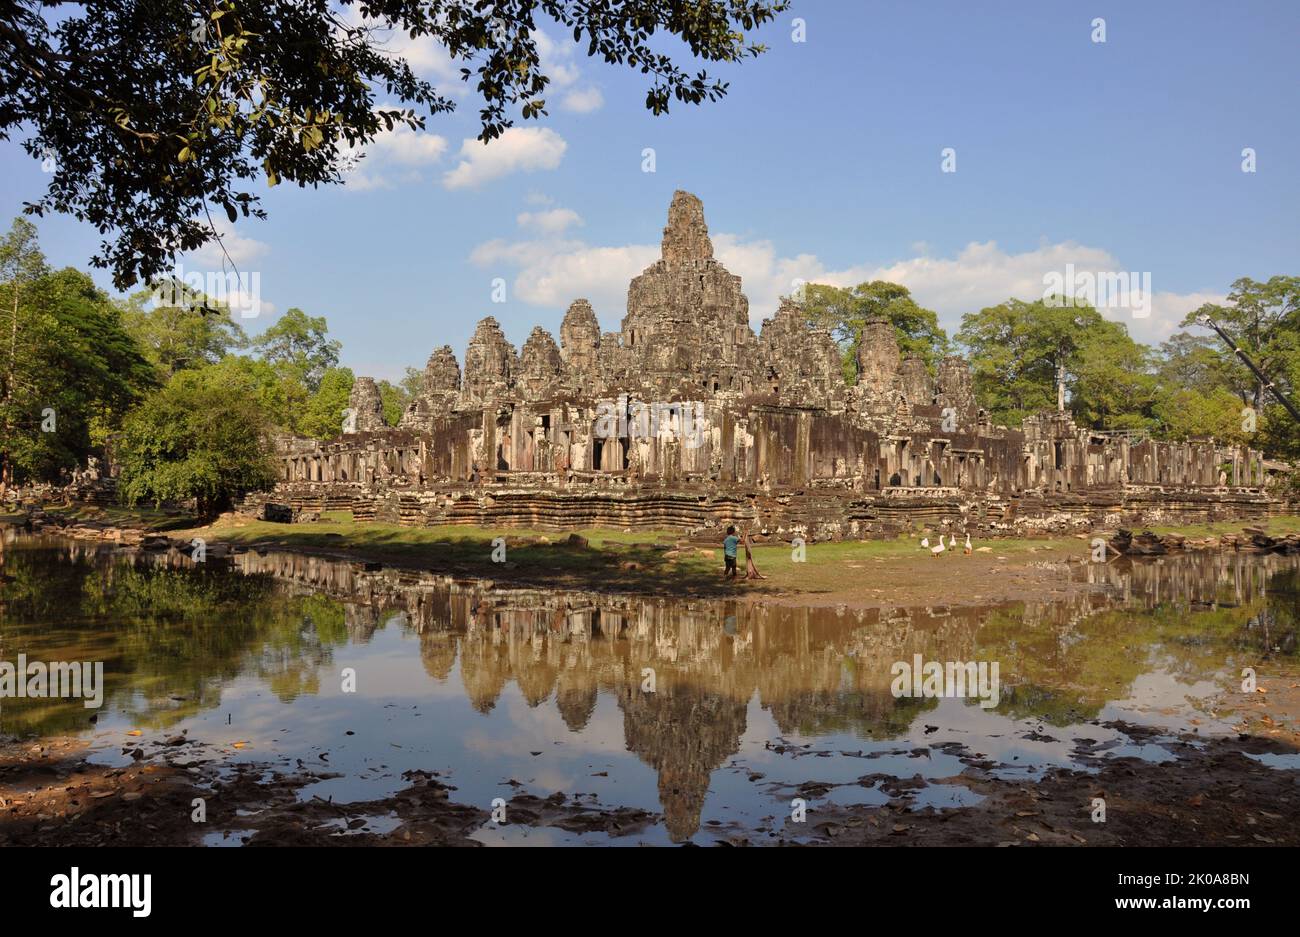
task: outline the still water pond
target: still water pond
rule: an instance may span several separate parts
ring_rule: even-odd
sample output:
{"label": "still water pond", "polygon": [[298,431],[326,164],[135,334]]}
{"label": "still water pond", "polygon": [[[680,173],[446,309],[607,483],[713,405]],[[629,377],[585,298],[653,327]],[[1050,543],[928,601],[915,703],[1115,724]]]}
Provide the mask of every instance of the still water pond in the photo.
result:
{"label": "still water pond", "polygon": [[[103,661],[105,701],[96,711],[69,700],[4,699],[0,705],[0,733],[34,738],[73,734],[89,739],[98,764],[128,764],[127,732],[187,734],[223,764],[300,765],[334,775],[299,792],[344,803],[382,798],[407,786],[403,771],[432,771],[457,788],[452,798],[482,807],[520,792],[575,795],[594,806],[644,808],[660,820],[632,838],[487,824],[475,836],[485,842],[660,843],[711,840],[727,827],[762,828],[800,795],[844,805],[884,803],[890,794],[851,782],[870,773],[927,781],[906,795],[913,809],[962,807],[979,798],[967,788],[946,783],[977,757],[1001,777],[1031,779],[1053,765],[1088,769],[1089,757],[1137,756],[1157,763],[1174,757],[1155,738],[1139,743],[1104,723],[1117,720],[1206,736],[1232,732],[1230,701],[1243,667],[1295,667],[1299,561],[1293,558],[1202,554],[1076,568],[1096,587],[1066,599],[994,606],[861,609],[505,589],[431,574],[255,550],[197,566],[181,554],[140,554],[66,541],[9,535],[0,547],[0,661]],[[998,662],[1001,692],[994,708],[973,699],[895,697],[892,667],[918,655],[926,661]],[[375,817],[368,828],[382,833],[385,817]],[[208,842],[233,842],[216,830]]]}

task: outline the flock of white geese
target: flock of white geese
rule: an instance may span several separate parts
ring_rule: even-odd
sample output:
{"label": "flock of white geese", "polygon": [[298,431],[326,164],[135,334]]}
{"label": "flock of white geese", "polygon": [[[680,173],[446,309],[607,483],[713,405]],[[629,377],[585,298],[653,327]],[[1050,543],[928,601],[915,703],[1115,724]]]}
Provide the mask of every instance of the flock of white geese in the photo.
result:
{"label": "flock of white geese", "polygon": [[[949,543],[945,545],[944,536],[939,534],[937,545],[931,546],[928,536],[922,539],[920,543],[921,547],[929,549],[932,556],[937,557],[950,549],[954,551],[958,548],[958,542],[955,534],[950,536]],[[972,552],[972,545],[970,535],[966,532],[963,553],[969,556]]]}

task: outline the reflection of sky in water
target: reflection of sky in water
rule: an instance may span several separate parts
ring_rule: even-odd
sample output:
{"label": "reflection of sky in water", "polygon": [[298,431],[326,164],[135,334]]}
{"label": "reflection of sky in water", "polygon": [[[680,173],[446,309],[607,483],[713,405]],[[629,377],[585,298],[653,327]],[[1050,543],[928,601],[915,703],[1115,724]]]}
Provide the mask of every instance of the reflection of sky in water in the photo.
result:
{"label": "reflection of sky in water", "polygon": [[1293,770],[1300,770],[1300,753],[1246,753],[1248,757],[1274,768]]}
{"label": "reflection of sky in water", "polygon": [[[820,644],[756,651],[765,636],[731,603],[715,621],[684,620],[656,647],[666,655],[655,666],[683,668],[651,700],[637,689],[640,658],[609,657],[627,671],[614,681],[607,672],[584,674],[576,687],[595,696],[591,710],[576,722],[559,708],[554,673],[543,701],[531,706],[521,686],[521,670],[562,664],[571,635],[556,630],[538,632],[562,649],[557,659],[517,641],[505,658],[504,632],[482,631],[468,651],[463,633],[444,638],[458,648],[440,677],[431,676],[410,614],[388,610],[375,617],[377,628],[360,637],[350,628],[314,671],[319,688],[283,699],[243,661],[237,677],[221,679],[211,705],[134,740],[124,734],[137,725],[128,711],[157,712],[177,705],[137,690],[117,696],[90,731],[97,762],[119,766],[132,762],[122,750],[182,732],[215,748],[195,754],[224,764],[251,763],[328,775],[303,787],[298,796],[346,803],[378,799],[409,786],[405,770],[432,771],[454,788],[451,799],[489,809],[493,799],[524,791],[544,798],[558,791],[594,807],[628,807],[659,813],[675,805],[677,830],[691,828],[698,843],[762,828],[788,838],[801,835],[787,824],[793,797],[806,799],[813,823],[818,805],[880,805],[895,800],[911,809],[969,807],[983,799],[953,780],[979,761],[997,778],[1031,780],[1053,766],[1095,771],[1093,760],[1132,756],[1155,764],[1176,759],[1159,737],[1137,741],[1099,722],[1124,721],[1172,732],[1223,735],[1234,729],[1212,709],[1212,698],[1231,685],[1240,663],[1224,652],[1193,674],[1185,660],[1161,645],[1141,652],[1141,672],[1120,686],[1083,688],[1102,703],[1094,718],[1060,726],[1035,718],[950,698],[908,706],[864,692],[860,669],[881,664],[862,650],[888,629],[908,640],[930,628],[950,628],[949,617],[920,619],[918,628],[889,617],[824,616],[808,626]],[[525,845],[666,843],[672,841],[667,820],[628,837],[487,823],[475,836],[484,843]],[[893,794],[858,780],[871,774],[928,782]],[[1060,654],[1082,645],[1089,625],[1086,616],[1061,630]],[[730,683],[740,658],[757,671],[745,700]],[[494,676],[502,668],[500,690],[478,695],[483,712],[471,702],[472,681]],[[399,820],[382,813],[343,835],[390,830]],[[603,630],[582,637],[605,651],[626,639]],[[1300,768],[1300,756],[1251,756],[1276,767]],[[355,669],[358,693],[344,693],[343,669]],[[793,671],[794,691],[763,669]],[[218,829],[204,838],[211,845],[238,845]],[[802,795],[798,787],[813,780],[832,787]],[[1078,686],[1047,687],[1068,699]],[[1046,627],[1041,614],[1025,632]],[[1190,615],[1187,628],[1195,632],[1202,622]]]}
{"label": "reflection of sky in water", "polygon": [[949,809],[973,806],[984,800],[984,796],[977,793],[964,786],[935,784],[915,791],[909,809],[920,810],[927,808],[942,809]]}
{"label": "reflection of sky in water", "polygon": [[817,803],[825,801],[838,806],[881,806],[888,803],[891,799],[890,795],[880,790],[877,786],[867,787],[860,785],[846,785],[833,788],[821,797],[815,800],[812,808],[815,814]]}

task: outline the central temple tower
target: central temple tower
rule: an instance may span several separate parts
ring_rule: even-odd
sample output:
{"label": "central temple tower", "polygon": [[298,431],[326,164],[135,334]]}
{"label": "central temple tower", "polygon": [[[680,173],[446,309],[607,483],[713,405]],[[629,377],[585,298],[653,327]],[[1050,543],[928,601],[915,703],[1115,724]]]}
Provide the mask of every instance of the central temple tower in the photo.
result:
{"label": "central temple tower", "polygon": [[726,270],[714,257],[700,198],[680,190],[673,195],[663,236],[661,258],[630,282],[626,315],[622,321],[622,342],[631,360],[634,374],[657,394],[713,392],[749,394],[756,383],[757,339],[749,323],[748,301],[742,292],[740,278]]}

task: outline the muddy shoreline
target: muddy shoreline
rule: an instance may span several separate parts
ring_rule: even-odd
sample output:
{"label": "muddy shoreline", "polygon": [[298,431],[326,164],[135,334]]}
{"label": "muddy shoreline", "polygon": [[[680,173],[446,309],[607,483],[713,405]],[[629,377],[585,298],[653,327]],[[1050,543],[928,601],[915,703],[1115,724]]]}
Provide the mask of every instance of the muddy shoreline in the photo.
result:
{"label": "muddy shoreline", "polygon": [[[755,823],[708,821],[690,846],[1300,846],[1300,767],[1278,767],[1267,760],[1294,761],[1300,749],[1300,684],[1294,674],[1261,674],[1260,692],[1242,702],[1220,698],[1215,705],[1233,713],[1234,736],[1206,737],[1127,722],[1092,720],[1099,736],[1112,729],[1132,745],[1162,749],[1168,760],[1105,755],[1116,743],[1099,744],[1085,732],[1074,742],[1075,768],[1052,767],[1028,775],[1005,777],[1009,764],[996,762],[958,742],[863,753],[773,739],[767,748],[806,766],[808,779],[796,785],[775,783],[733,761],[718,770],[738,772],[770,798],[774,812]],[[461,802],[454,774],[430,769],[405,770],[391,795],[343,803],[301,793],[306,786],[339,776],[324,754],[308,762],[285,757],[232,762],[233,746],[207,744],[172,733],[129,734],[118,743],[131,764],[120,768],[97,763],[86,739],[70,736],[30,740],[0,739],[0,846],[126,845],[482,846],[504,834],[516,843],[560,833],[576,844],[638,845],[643,832],[664,820],[660,812],[600,804],[583,791],[528,792],[515,778],[501,778],[506,824],[494,823],[493,805]],[[925,762],[938,753],[956,758],[963,768],[944,778],[873,771],[877,759],[900,755]],[[861,759],[857,780],[818,781],[821,758]],[[968,792],[974,804],[939,807],[922,802],[928,789]],[[879,793],[876,804],[837,804],[835,793]],[[795,823],[788,809],[797,797],[808,805],[804,821]],[[1024,737],[1050,741],[1055,727],[1039,724]],[[1105,801],[1105,820],[1096,821],[1098,802]],[[200,799],[205,816],[195,820]]]}
{"label": "muddy shoreline", "polygon": [[[1051,768],[1032,780],[997,778],[994,764],[954,743],[934,746],[961,759],[966,769],[951,777],[925,780],[872,772],[873,755],[836,754],[862,758],[863,775],[854,783],[810,781],[773,793],[775,807],[799,797],[809,805],[803,823],[775,813],[757,825],[715,823],[701,830],[715,846],[909,846],[932,845],[1009,846],[1300,846],[1300,770],[1271,767],[1249,756],[1287,755],[1297,751],[1294,732],[1288,742],[1251,735],[1206,740],[1195,735],[1165,736],[1158,730],[1125,723],[1095,723],[1122,733],[1134,741],[1158,744],[1177,760],[1156,763],[1137,757],[1107,758],[1080,745],[1080,762],[1096,771]],[[327,764],[285,766],[258,762],[221,767],[220,754],[188,741],[152,739],[135,746],[143,752],[132,768],[109,768],[89,762],[83,740],[63,738],[0,744],[0,846],[137,845],[481,846],[474,832],[496,827],[490,808],[457,802],[455,780],[423,769],[403,773],[407,786],[384,798],[344,803],[297,796],[303,786],[333,776]],[[505,800],[506,825],[514,832],[561,831],[578,837],[596,833],[601,843],[635,845],[641,832],[662,818],[654,812],[593,804],[581,793],[557,791],[545,797],[521,792]],[[929,785],[965,788],[980,801],[972,806],[916,806],[915,797]],[[878,805],[839,805],[825,796],[836,789],[856,787],[880,790],[889,800]],[[823,751],[795,746],[795,757],[808,759],[810,775]],[[1105,820],[1094,821],[1099,800],[1105,803]],[[207,816],[196,823],[195,810],[200,798]]]}

